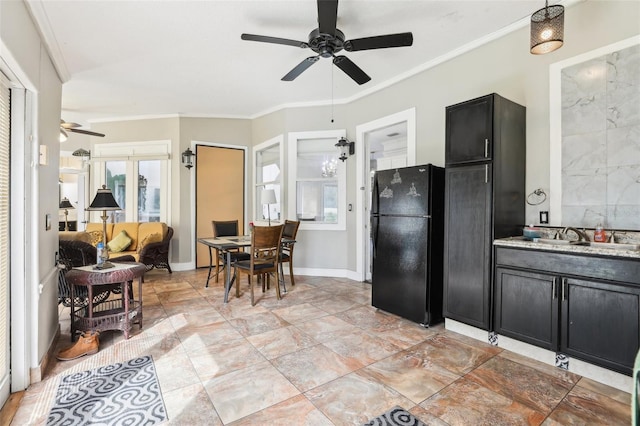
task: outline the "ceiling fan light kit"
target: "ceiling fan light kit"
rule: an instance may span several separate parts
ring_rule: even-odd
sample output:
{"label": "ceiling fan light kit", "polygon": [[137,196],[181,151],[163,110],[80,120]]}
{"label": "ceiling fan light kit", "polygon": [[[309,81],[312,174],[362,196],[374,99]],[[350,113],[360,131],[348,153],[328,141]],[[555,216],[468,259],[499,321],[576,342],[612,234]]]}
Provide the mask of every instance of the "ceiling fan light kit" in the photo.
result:
{"label": "ceiling fan light kit", "polygon": [[371,80],[367,74],[345,55],[335,55],[343,50],[348,52],[410,46],[413,42],[413,36],[411,32],[374,36],[350,40],[346,40],[343,32],[336,27],[337,17],[338,0],[317,0],[318,16],[318,28],[311,31],[308,37],[308,42],[245,33],[240,36],[242,40],[263,42],[310,49],[318,55],[305,58],[282,78],[283,81],[292,81],[315,63],[321,58],[333,58],[333,63],[357,83],[361,85]]}

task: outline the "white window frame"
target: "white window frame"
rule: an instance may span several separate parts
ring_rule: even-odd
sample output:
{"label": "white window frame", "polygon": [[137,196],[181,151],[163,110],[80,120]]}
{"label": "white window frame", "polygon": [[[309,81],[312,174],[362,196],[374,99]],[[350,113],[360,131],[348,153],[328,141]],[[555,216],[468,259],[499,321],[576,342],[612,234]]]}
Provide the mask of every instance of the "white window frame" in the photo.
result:
{"label": "white window frame", "polygon": [[[106,161],[126,161],[127,183],[131,176],[135,177],[133,182],[137,182],[138,170],[138,162],[146,160],[161,160],[161,182],[162,196],[160,202],[160,221],[171,225],[171,211],[169,207],[171,203],[171,190],[170,186],[171,178],[170,155],[171,141],[167,140],[159,141],[133,142],[94,144],[91,161],[93,172],[92,192],[87,199],[92,201],[97,191],[105,183],[106,171]],[[126,205],[131,207],[126,209],[125,222],[138,222],[137,202],[138,198],[138,188],[137,184],[132,184],[132,190],[126,193]],[[100,222],[100,212],[92,212],[91,222]]]}
{"label": "white window frame", "polygon": [[[282,134],[254,146],[252,154],[253,168],[253,188],[252,199],[254,203],[258,203],[258,188],[266,187],[268,185],[279,185],[280,190],[276,195],[277,200],[279,200],[280,209],[280,217],[278,221],[272,218],[271,222],[282,223],[283,221],[284,208],[283,195],[284,180],[283,175],[284,171],[283,162],[284,140],[284,136]],[[258,169],[257,159],[260,152],[268,149],[276,145],[279,145],[279,150],[278,159],[276,163],[278,165],[280,172],[279,179],[271,181],[257,181]],[[262,217],[257,216],[259,205],[254,205],[252,211],[252,217],[254,221],[265,221]]]}
{"label": "white window frame", "polygon": [[[339,130],[314,131],[302,132],[290,132],[287,137],[288,143],[287,147],[288,153],[288,216],[297,220],[296,203],[297,205],[297,163],[298,145],[301,140],[312,139],[324,139],[335,138],[336,144],[341,137],[346,137],[346,130],[343,129]],[[346,174],[347,170],[346,166],[347,161],[338,161],[337,179],[338,183],[338,219],[337,223],[317,223],[302,221],[301,220],[299,230],[346,230],[346,212],[347,208],[346,185]],[[336,158],[339,155],[337,147],[336,149]]]}

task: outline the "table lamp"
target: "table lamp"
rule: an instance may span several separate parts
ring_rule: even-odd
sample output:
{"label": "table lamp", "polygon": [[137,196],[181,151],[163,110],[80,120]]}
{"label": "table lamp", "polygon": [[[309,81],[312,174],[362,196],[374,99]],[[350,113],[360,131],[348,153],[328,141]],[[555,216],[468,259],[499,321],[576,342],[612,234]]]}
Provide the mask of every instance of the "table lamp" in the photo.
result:
{"label": "table lamp", "polygon": [[261,194],[261,201],[262,205],[267,205],[268,209],[268,220],[269,226],[271,226],[270,221],[270,206],[271,204],[275,204],[277,203],[276,199],[275,190],[271,189],[263,189],[262,193]]}
{"label": "table lamp", "polygon": [[67,197],[64,197],[60,202],[59,207],[60,209],[64,209],[65,219],[65,231],[69,231],[68,216],[68,209],[74,209],[74,207],[70,202]]}
{"label": "table lamp", "polygon": [[[113,211],[121,209],[114,198],[111,189],[107,188],[106,185],[102,185],[102,188],[98,190],[96,195],[90,206],[85,210],[92,211],[102,211],[101,218],[103,222],[103,244],[105,249],[105,253],[108,253],[107,246],[106,225],[107,215],[107,211]],[[112,263],[105,261],[103,268],[114,267]]]}

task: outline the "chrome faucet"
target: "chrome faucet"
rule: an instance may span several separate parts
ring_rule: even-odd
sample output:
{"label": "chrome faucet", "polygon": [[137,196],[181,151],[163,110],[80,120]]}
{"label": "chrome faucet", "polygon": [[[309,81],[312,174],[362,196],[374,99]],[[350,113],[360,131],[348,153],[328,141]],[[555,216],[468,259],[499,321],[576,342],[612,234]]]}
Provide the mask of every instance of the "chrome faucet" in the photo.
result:
{"label": "chrome faucet", "polygon": [[573,227],[566,227],[562,230],[562,234],[567,235],[568,230],[569,231],[573,231],[578,237],[578,241],[589,241],[589,237],[587,235],[585,231],[581,231]]}

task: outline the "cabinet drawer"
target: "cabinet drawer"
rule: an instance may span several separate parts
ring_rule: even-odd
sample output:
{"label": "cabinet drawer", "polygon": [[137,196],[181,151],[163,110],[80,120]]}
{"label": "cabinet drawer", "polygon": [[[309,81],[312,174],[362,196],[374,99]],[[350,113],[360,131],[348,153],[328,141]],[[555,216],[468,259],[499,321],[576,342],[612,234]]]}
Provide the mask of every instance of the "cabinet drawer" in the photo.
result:
{"label": "cabinet drawer", "polygon": [[525,269],[537,270],[559,275],[578,276],[610,281],[615,281],[627,284],[640,285],[640,261],[633,259],[626,259],[611,257],[583,255],[525,249],[517,249],[501,247],[495,247],[496,265],[501,266],[510,266]]}

